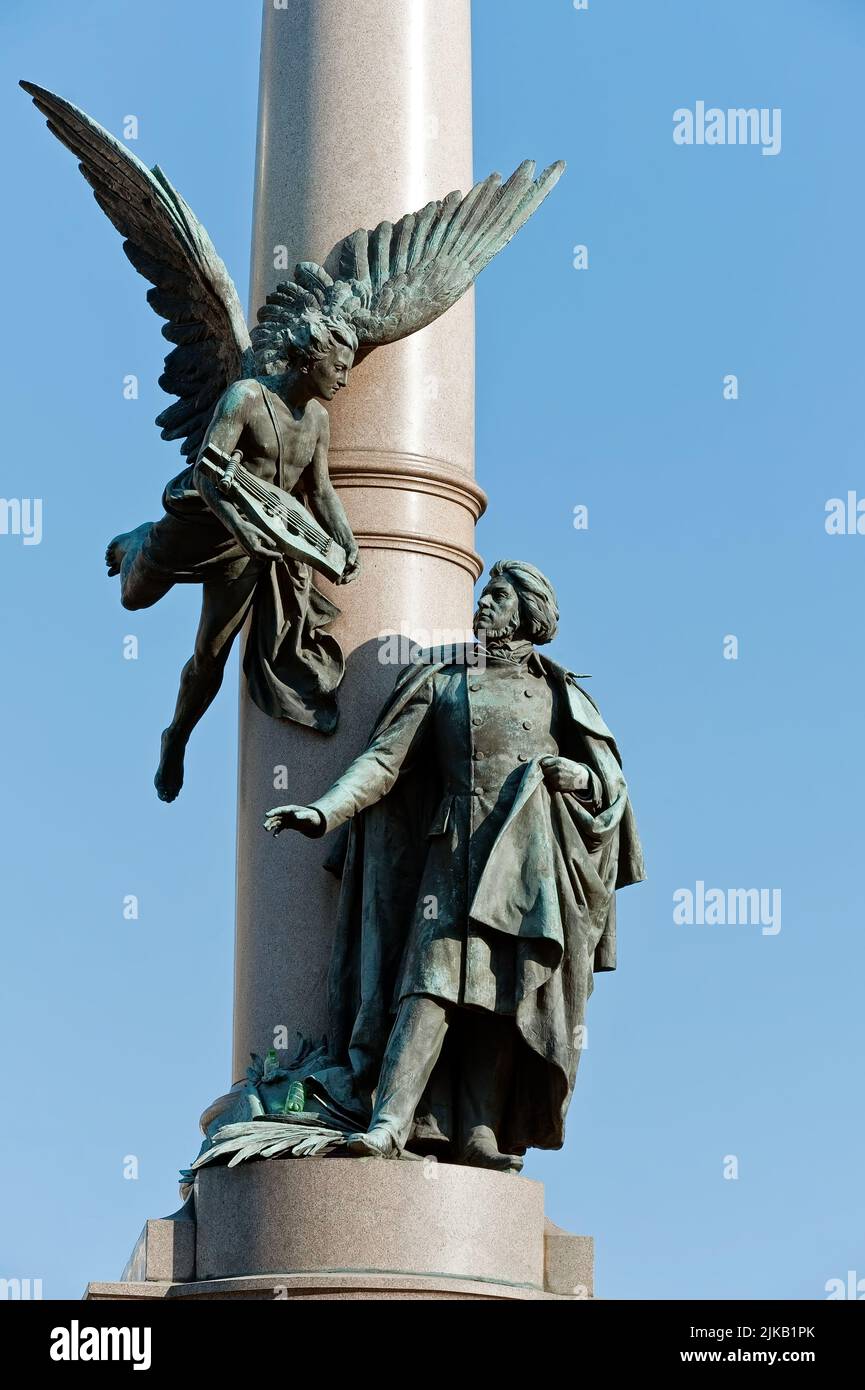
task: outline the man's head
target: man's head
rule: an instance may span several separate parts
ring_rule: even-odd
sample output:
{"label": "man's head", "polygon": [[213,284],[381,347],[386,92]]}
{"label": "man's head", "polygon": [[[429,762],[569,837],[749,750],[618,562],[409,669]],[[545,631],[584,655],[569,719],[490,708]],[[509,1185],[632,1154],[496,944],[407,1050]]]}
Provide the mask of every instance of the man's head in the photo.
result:
{"label": "man's head", "polygon": [[528,563],[503,559],[492,566],[488,581],[479,599],[473,625],[476,633],[492,640],[507,640],[528,639],[539,646],[552,641],[557,629],[559,615],[554,588],[541,572]]}

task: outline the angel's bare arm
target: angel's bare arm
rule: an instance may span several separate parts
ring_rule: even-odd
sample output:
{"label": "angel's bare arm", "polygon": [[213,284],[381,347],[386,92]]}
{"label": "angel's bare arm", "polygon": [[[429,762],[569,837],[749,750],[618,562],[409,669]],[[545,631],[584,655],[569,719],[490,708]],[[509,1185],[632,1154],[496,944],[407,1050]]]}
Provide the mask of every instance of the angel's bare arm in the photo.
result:
{"label": "angel's bare arm", "polygon": [[330,436],[329,417],[324,407],[319,407],[321,419],[315,451],[311,465],[307,494],[310,509],[318,522],[346,551],[347,558],[346,567],[340,582],[345,583],[355,578],[359,571],[358,546],[341,501],[333,487],[328,468],[328,452]]}
{"label": "angel's bare arm", "polygon": [[[222,494],[212,479],[208,478],[197,463],[193,475],[196,489],[211,510],[252,556],[264,559],[281,559],[280,553],[267,545],[257,531],[245,521],[233,503]],[[238,382],[228,388],[218,403],[204,438],[202,449],[210,442],[229,456],[236,449],[247,420],[247,413],[253,393],[247,382]]]}

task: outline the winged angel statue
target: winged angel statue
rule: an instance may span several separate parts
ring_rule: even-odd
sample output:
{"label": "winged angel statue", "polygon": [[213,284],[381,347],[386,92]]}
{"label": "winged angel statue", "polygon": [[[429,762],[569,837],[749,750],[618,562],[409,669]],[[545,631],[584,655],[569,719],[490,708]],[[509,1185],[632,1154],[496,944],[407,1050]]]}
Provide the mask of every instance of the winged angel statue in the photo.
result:
{"label": "winged angel statue", "polygon": [[185,749],[192,731],[218,692],[231,646],[248,616],[251,622],[243,665],[251,697],[265,713],[328,733],[337,725],[336,692],[345,669],[339,645],[326,629],[339,610],[312,582],[313,569],[344,584],[359,573],[358,546],[328,472],[329,417],[323,405],[347,384],[351,367],[378,346],[395,342],[427,326],[454,305],[545,198],[565,167],[560,161],[535,178],[533,162],[522,163],[505,183],[494,173],[463,196],[458,191],[372,231],[358,230],[338,241],[322,265],[305,261],[268,298],[250,332],[234,285],[202,224],[158,166],[150,170],[118,140],[71,103],[34,84],[22,82],[56,137],[74,153],[99,205],[124,238],[123,248],[136,270],[152,284],[147,301],[166,322],[161,332],[172,344],[159,385],[178,399],[156,418],[164,440],[180,440],[187,467],[164,488],[162,517],[115,536],[106,550],[108,573],[120,576],[121,602],[128,610],[152,606],[177,583],[202,583],[202,611],[193,654],[183,670],[174,717],[163,735],[155,785],[161,800],[172,801],[182,788]]}

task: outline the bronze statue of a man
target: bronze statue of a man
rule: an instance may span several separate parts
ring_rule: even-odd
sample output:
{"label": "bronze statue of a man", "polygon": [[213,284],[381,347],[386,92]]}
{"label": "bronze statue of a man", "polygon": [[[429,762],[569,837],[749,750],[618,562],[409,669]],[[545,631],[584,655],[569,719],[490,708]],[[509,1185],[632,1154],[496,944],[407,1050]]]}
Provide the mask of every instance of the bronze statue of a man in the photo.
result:
{"label": "bronze statue of a man", "polygon": [[615,969],[615,889],[643,879],[642,855],[616,744],[595,705],[567,671],[535,650],[555,636],[559,614],[551,583],[530,564],[504,560],[493,566],[474,618],[479,650],[403,670],[368,747],[312,806],[285,806],[269,811],[264,826],[275,834],[290,828],[318,836],[350,821],[329,995],[329,1061],[308,1079],[309,1091],[366,1124],[348,1143],[352,1152],[391,1157],[409,1149],[492,1169],[519,1171],[527,1147],[560,1148],[581,1048],[586,1004],[596,970]]}

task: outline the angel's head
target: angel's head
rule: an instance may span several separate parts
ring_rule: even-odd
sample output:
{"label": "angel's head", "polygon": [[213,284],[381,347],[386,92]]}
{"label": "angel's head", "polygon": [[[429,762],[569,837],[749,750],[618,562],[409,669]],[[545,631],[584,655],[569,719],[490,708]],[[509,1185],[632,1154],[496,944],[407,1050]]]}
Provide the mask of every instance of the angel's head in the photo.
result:
{"label": "angel's head", "polygon": [[270,296],[251,335],[258,373],[262,375],[301,375],[307,378],[311,395],[331,401],[338,390],[346,385],[358,346],[357,334],[348,319],[323,309],[294,285],[279,285],[275,295]]}
{"label": "angel's head", "polygon": [[323,321],[325,332],[325,342],[323,346],[313,344],[294,361],[293,369],[307,376],[312,394],[321,399],[332,400],[338,390],[347,385],[358,343],[357,338],[350,326],[340,321],[327,321]]}

